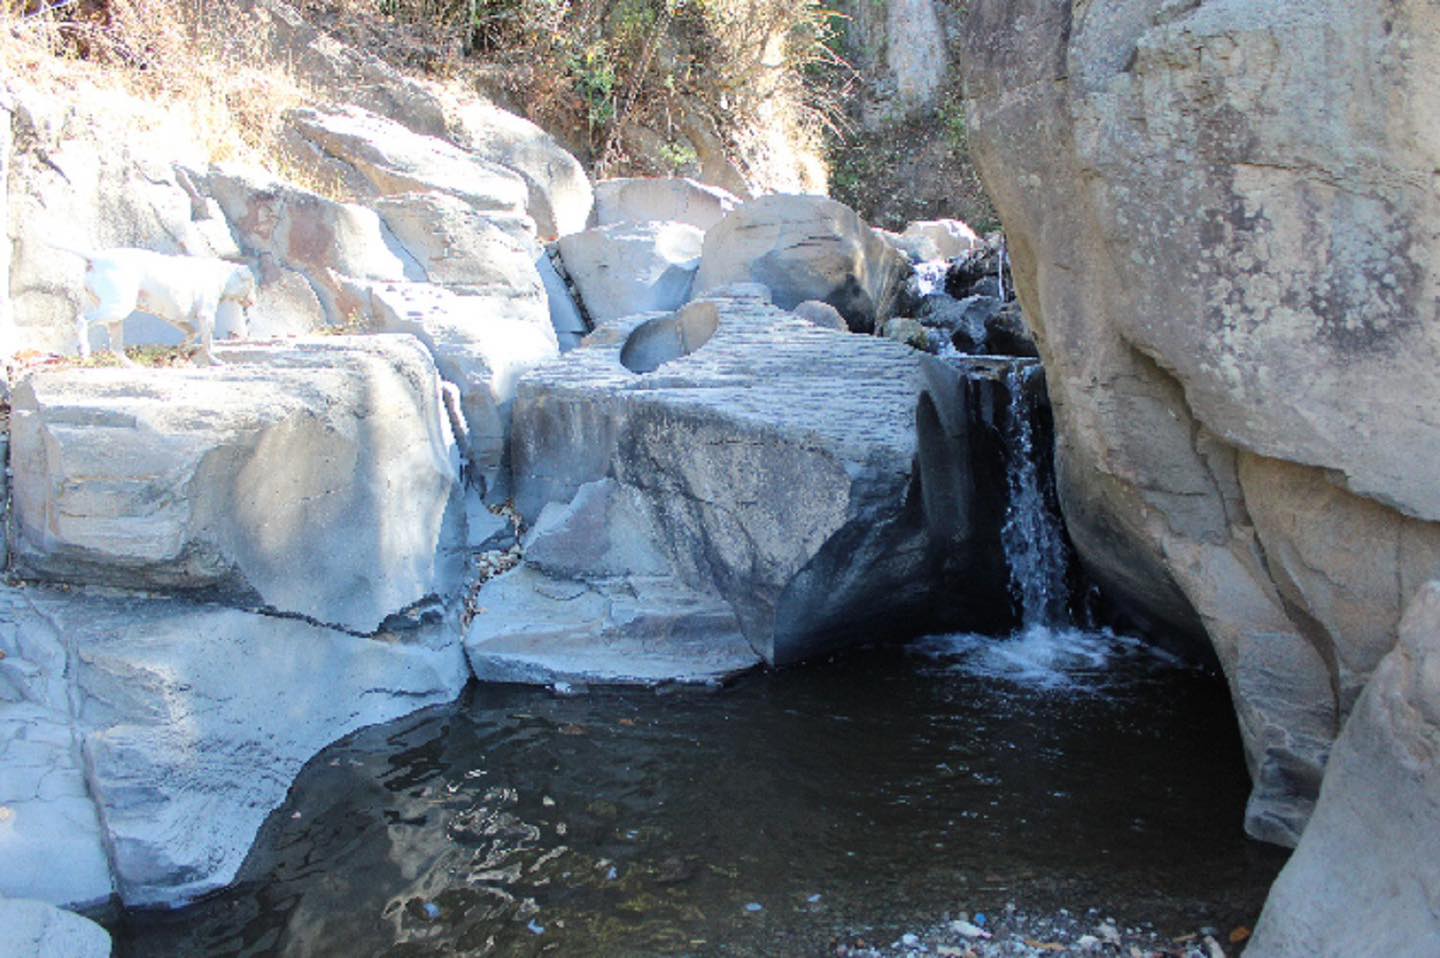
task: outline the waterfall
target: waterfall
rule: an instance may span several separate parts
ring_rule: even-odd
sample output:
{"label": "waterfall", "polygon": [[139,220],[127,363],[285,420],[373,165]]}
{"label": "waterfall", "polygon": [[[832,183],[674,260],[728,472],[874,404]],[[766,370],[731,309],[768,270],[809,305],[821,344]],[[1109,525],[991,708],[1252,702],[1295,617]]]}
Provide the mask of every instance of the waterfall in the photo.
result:
{"label": "waterfall", "polygon": [[1035,439],[1035,420],[1038,389],[1035,380],[1044,373],[1038,362],[1009,364],[1005,382],[1010,397],[1005,425],[1008,498],[1005,520],[1001,529],[1001,541],[1009,572],[1011,595],[1019,607],[1023,628],[1064,626],[1070,623],[1067,574],[1069,556],[1064,534],[1047,488],[1048,474],[1042,471]]}

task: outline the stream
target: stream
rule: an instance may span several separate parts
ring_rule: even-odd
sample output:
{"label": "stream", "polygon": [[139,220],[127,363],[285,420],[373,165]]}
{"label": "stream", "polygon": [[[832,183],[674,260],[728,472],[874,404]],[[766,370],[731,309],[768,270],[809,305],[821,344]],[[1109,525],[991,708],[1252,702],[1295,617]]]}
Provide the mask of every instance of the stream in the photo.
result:
{"label": "stream", "polygon": [[1006,640],[956,634],[863,649],[804,668],[752,674],[719,689],[593,689],[562,695],[546,689],[474,685],[460,702],[352,735],[316,756],[264,828],[234,887],[177,912],[131,912],[113,925],[119,955],[821,955],[846,934],[883,942],[954,911],[1099,909],[1123,922],[1151,922],[1167,934],[1253,922],[1285,853],[1245,839],[1240,826],[1248,784],[1226,691],[1219,679],[1121,637],[1033,626]]}

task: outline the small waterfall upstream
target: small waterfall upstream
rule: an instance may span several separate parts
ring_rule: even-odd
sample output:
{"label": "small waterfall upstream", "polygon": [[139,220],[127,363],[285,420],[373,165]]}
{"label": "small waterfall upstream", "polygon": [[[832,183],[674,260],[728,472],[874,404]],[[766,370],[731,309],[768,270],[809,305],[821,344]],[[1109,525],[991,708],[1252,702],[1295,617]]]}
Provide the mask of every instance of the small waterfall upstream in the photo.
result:
{"label": "small waterfall upstream", "polygon": [[1037,403],[1043,394],[1036,381],[1044,375],[1039,363],[1016,363],[1007,368],[1005,384],[1010,396],[1005,425],[1008,504],[1000,538],[1009,572],[1010,592],[1018,607],[1022,629],[1036,626],[1059,627],[1071,624],[1069,601],[1069,553],[1053,490],[1053,475],[1041,464],[1050,461],[1037,446],[1036,429]]}

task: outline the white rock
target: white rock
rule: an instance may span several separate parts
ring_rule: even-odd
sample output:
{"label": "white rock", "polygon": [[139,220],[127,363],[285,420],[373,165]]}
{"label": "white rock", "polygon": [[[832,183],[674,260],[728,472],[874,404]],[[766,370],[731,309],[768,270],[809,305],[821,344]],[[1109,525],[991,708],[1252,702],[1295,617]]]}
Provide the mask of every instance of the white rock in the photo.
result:
{"label": "white rock", "polygon": [[458,388],[466,429],[461,444],[473,478],[487,493],[501,481],[510,431],[511,407],[518,378],[527,370],[560,352],[543,301],[501,294],[460,296],[430,284],[386,284],[370,287],[372,307],[379,331],[414,334],[431,352],[440,375]]}
{"label": "white rock", "polygon": [[0,897],[0,958],[107,958],[111,953],[111,938],[104,928],[85,918],[41,901]]}
{"label": "white rock", "polygon": [[371,632],[387,616],[454,585],[459,569],[457,550],[463,545],[463,508],[458,491],[458,456],[430,356],[409,336],[327,337],[286,346],[220,348],[225,365],[200,369],[73,369],[38,372],[16,386],[12,427],[17,569],[34,578],[141,589],[205,591],[244,606],[265,606],[358,631]]}
{"label": "white rock", "polygon": [[450,194],[476,210],[518,213],[525,212],[529,190],[520,176],[506,167],[488,161],[441,138],[416,133],[396,122],[355,106],[335,111],[296,110],[288,118],[308,140],[333,157],[359,171],[379,196],[430,191]]}
{"label": "white rock", "polygon": [[891,315],[901,284],[909,268],[903,256],[890,247],[849,208],[833,200],[817,196],[776,194],[753,200],[733,212],[706,234],[700,268],[695,278],[694,295],[698,297],[737,282],[755,282],[769,287],[775,304],[789,310],[806,300],[820,300],[837,307],[853,331],[870,332]]}
{"label": "white rock", "polygon": [[604,226],[627,222],[661,221],[686,223],[703,231],[710,229],[743,202],[738,197],[722,188],[683,178],[616,178],[595,183],[595,225]]}
{"label": "white rock", "polygon": [[643,312],[675,309],[688,300],[695,272],[699,265],[704,235],[698,228],[681,223],[646,222],[601,226],[561,238],[558,245],[561,257],[590,318],[596,325]]}

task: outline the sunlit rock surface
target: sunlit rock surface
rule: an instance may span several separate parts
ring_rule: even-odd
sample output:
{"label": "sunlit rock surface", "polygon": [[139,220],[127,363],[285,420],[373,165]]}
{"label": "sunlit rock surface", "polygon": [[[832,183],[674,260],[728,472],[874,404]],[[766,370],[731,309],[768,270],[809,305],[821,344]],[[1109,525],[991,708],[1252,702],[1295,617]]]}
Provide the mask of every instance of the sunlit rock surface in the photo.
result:
{"label": "sunlit rock surface", "polygon": [[268,608],[360,632],[373,631],[388,616],[456,585],[464,533],[456,448],[430,355],[409,335],[314,339],[288,345],[233,347],[217,350],[225,365],[205,368],[61,369],[34,373],[15,387],[12,457],[16,533],[13,544],[16,569],[24,576],[45,580],[202,594],[244,607]]}

